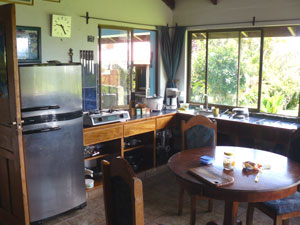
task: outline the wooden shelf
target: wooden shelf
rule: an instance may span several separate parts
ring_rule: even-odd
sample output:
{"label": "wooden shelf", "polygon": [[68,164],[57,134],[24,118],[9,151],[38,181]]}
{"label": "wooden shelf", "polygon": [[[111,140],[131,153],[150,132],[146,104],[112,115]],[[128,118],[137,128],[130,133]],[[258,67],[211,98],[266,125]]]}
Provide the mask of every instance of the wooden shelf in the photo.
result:
{"label": "wooden shelf", "polygon": [[131,151],[137,149],[142,148],[145,146],[143,145],[139,145],[131,148],[124,149],[124,153],[125,152]]}
{"label": "wooden shelf", "polygon": [[98,188],[101,188],[103,185],[102,176],[99,178],[95,178],[94,181],[94,187],[89,189],[86,189],[87,192],[94,190]]}
{"label": "wooden shelf", "polygon": [[109,156],[111,154],[100,154],[102,155],[98,155],[93,157],[86,158],[83,160],[87,161],[101,158]]}

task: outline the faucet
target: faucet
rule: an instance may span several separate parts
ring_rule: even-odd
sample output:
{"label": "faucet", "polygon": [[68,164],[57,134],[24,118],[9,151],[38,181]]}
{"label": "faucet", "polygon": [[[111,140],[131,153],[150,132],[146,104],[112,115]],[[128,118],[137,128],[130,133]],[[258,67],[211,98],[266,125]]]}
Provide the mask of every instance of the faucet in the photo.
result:
{"label": "faucet", "polygon": [[208,111],[208,95],[207,94],[203,94],[202,98],[202,102],[203,102],[203,98],[205,98],[205,106],[204,110],[207,111]]}

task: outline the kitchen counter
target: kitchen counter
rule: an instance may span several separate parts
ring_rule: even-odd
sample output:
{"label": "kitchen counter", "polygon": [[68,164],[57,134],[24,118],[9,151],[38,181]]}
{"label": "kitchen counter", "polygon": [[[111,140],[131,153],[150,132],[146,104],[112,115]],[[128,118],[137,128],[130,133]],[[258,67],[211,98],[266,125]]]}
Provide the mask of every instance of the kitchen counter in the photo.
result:
{"label": "kitchen counter", "polygon": [[131,119],[126,122],[141,120],[153,119],[154,118],[163,117],[167,115],[175,115],[177,112],[177,110],[163,110],[161,111],[155,112],[151,112],[150,115],[138,116],[134,116],[130,118]]}
{"label": "kitchen counter", "polygon": [[186,120],[195,115],[203,115],[208,117],[217,121],[218,139],[218,145],[232,145],[246,147],[253,147],[278,153],[284,155],[293,155],[297,149],[292,147],[294,141],[300,140],[300,123],[293,121],[286,121],[286,119],[274,118],[266,116],[249,114],[251,115],[245,119],[240,119],[234,118],[230,115],[224,114],[217,117],[214,117],[211,112],[195,112],[193,109],[185,112],[180,111],[178,116],[182,119]]}
{"label": "kitchen counter", "polygon": [[204,115],[210,118],[218,120],[224,120],[242,123],[254,124],[259,125],[272,127],[281,128],[285,129],[296,130],[300,127],[300,123],[290,121],[282,120],[279,118],[270,118],[267,116],[263,116],[261,115],[257,116],[253,114],[250,114],[250,116],[245,118],[246,119],[240,119],[234,118],[230,115],[226,114],[221,114],[217,117],[214,117],[212,113],[210,112],[200,111],[202,112],[197,112],[193,110],[190,110],[186,112],[178,112],[180,113],[194,115]]}

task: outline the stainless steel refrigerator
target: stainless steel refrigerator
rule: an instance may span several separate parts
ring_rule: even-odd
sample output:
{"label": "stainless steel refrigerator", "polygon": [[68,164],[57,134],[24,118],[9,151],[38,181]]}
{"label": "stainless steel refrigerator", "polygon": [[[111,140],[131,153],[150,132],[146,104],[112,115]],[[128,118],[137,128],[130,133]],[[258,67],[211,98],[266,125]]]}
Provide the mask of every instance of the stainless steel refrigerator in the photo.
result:
{"label": "stainless steel refrigerator", "polygon": [[81,64],[60,64],[56,65],[46,64],[39,64],[35,65],[19,65],[21,95],[22,117],[24,121],[23,126],[23,137],[25,152],[26,167],[30,214],[30,222],[40,221],[67,211],[77,207],[83,206],[86,202],[86,198],[84,176],[84,171],[82,109],[82,101],[81,68]]}

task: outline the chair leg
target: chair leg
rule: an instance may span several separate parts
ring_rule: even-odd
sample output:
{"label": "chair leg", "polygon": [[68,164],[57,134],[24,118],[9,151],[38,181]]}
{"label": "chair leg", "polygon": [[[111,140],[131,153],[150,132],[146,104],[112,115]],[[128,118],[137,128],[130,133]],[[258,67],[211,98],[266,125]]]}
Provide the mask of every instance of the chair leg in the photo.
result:
{"label": "chair leg", "polygon": [[196,217],[196,207],[197,197],[195,196],[191,196],[191,205],[190,220],[190,225],[195,225]]}
{"label": "chair leg", "polygon": [[253,221],[254,207],[251,203],[249,203],[247,208],[246,221],[246,225],[253,225]]}
{"label": "chair leg", "polygon": [[183,210],[184,198],[184,188],[180,187],[179,197],[178,206],[178,215],[182,215]]}
{"label": "chair leg", "polygon": [[214,200],[210,199],[208,201],[208,212],[212,212],[213,208],[213,201]]}

